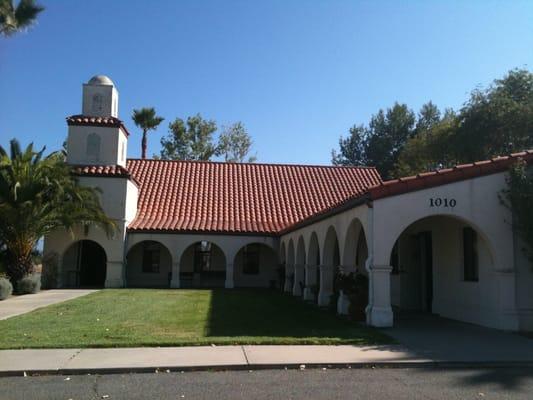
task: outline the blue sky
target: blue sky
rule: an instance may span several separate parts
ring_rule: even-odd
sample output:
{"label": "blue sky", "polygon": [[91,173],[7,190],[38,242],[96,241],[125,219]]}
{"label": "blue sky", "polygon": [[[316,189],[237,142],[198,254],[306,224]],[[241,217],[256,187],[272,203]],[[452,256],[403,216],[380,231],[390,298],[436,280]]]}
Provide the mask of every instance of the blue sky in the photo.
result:
{"label": "blue sky", "polygon": [[47,8],[31,30],[10,39],[0,39],[0,145],[5,146],[12,137],[54,150],[59,148],[67,133],[65,116],[81,112],[81,84],[96,74],[106,74],[113,79],[120,93],[119,115],[130,129],[129,158],[140,155],[140,135],[129,117],[133,108],[153,105],[166,120],[149,138],[149,154],[159,153],[159,138],[167,132],[168,122],[177,117],[185,118],[198,112],[222,125],[242,120],[252,137],[259,162],[330,164],[330,150],[354,123],[366,123],[372,114],[399,101],[416,110],[426,101],[432,100],[440,107],[460,107],[474,87],[486,85],[514,67],[533,67],[533,2],[529,1],[281,1],[107,1],[39,0]]}

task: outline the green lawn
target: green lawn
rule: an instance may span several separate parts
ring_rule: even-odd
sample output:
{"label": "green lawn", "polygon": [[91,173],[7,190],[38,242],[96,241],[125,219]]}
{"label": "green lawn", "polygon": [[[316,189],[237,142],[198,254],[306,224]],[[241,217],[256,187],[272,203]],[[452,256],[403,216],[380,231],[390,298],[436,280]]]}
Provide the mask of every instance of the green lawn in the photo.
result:
{"label": "green lawn", "polygon": [[378,331],[344,319],[287,295],[265,290],[168,290],[134,289],[111,289],[100,291],[77,299],[43,308],[24,315],[0,321],[0,349],[21,348],[171,346],[215,344],[219,345],[238,344],[367,344],[390,343],[391,339]]}

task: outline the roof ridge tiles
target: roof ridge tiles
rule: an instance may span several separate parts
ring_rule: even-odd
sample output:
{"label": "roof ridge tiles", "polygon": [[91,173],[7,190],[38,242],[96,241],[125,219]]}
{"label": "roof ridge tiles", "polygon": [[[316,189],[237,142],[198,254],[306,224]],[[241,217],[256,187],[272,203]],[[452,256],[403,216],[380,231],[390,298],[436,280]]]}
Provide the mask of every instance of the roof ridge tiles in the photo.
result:
{"label": "roof ridge tiles", "polygon": [[374,170],[377,168],[373,166],[357,166],[339,165],[301,164],[279,163],[257,162],[233,162],[206,160],[179,160],[157,159],[128,158],[127,158],[127,161],[156,162],[184,163],[201,164],[219,164],[231,166],[261,166],[284,167],[318,168],[331,169],[344,169],[348,170],[367,169]]}

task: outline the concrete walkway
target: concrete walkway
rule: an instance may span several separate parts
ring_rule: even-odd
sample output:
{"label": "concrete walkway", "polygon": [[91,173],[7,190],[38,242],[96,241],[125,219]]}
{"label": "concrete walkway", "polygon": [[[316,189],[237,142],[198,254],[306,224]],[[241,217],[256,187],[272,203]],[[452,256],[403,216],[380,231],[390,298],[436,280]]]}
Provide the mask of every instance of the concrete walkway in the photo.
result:
{"label": "concrete walkway", "polygon": [[185,370],[228,369],[299,368],[303,365],[307,367],[344,367],[387,366],[391,367],[422,366],[533,366],[533,340],[518,335],[427,315],[419,315],[412,317],[399,319],[394,328],[382,330],[402,343],[397,345],[359,346],[344,345],[340,346],[221,346],[87,349],[0,350],[0,376],[39,373],[77,374],[82,373],[143,372],[161,370],[181,371]]}
{"label": "concrete walkway", "polygon": [[19,296],[13,296],[0,302],[0,320],[27,313],[36,309],[44,307],[61,302],[69,300],[89,294],[98,290],[78,289],[74,289],[62,290],[56,289],[54,290],[44,290],[38,293]]}
{"label": "concrete walkway", "polygon": [[492,329],[439,317],[431,314],[415,314],[413,315],[402,315],[396,320],[393,328],[383,329],[383,332],[392,337],[405,346],[413,357],[431,359],[436,361],[455,362],[473,361],[478,362],[533,362],[533,339],[527,338],[518,334]]}
{"label": "concrete walkway", "polygon": [[432,360],[414,357],[404,348],[398,345],[390,346],[344,346],[211,346],[189,347],[147,348],[76,349],[0,350],[0,375],[15,375],[23,373],[61,373],[65,374],[97,372],[120,372],[166,370],[217,369],[252,369],[272,367],[299,367],[303,365],[343,365],[351,365],[358,366],[390,363],[406,365],[431,362]]}

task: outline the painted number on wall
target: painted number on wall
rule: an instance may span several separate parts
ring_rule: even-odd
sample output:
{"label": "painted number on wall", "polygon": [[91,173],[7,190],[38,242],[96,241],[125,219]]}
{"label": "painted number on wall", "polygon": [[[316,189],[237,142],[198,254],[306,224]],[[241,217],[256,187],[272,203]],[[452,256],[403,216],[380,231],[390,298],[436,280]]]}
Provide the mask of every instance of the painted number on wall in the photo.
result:
{"label": "painted number on wall", "polygon": [[450,198],[452,199],[446,198],[440,198],[436,197],[438,198],[430,198],[430,207],[448,207],[452,208],[456,206],[458,204],[457,203],[456,199]]}

